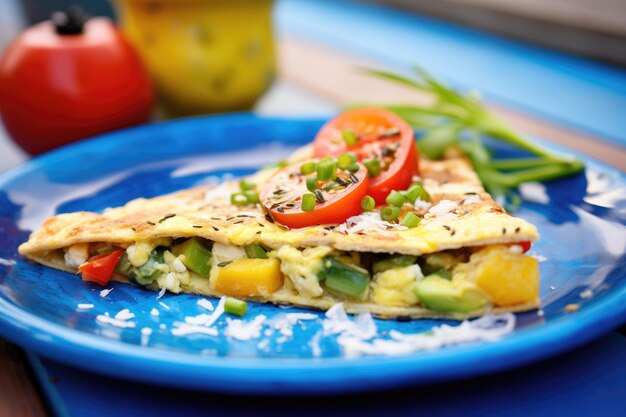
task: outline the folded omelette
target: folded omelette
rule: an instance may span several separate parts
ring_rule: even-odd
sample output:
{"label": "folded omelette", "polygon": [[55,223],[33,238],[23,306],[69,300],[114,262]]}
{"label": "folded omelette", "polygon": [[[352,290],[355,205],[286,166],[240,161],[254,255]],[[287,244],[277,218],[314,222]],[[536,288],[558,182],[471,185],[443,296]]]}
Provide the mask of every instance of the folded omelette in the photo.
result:
{"label": "folded omelette", "polygon": [[[166,289],[174,293],[193,293],[208,296],[230,296],[253,301],[326,309],[340,302],[351,313],[368,311],[382,318],[442,318],[463,319],[482,315],[488,312],[523,311],[538,307],[538,265],[536,259],[523,253],[538,236],[535,226],[509,214],[486,193],[468,161],[458,156],[436,161],[420,160],[420,182],[429,198],[401,204],[402,212],[411,211],[419,222],[405,223],[383,220],[377,209],[356,214],[339,224],[325,224],[296,228],[285,227],[275,220],[261,204],[239,204],[232,198],[243,190],[241,181],[231,181],[218,186],[201,186],[154,198],[133,200],[122,207],[106,209],[103,213],[81,212],[59,214],[47,220],[18,250],[23,256],[41,264],[73,273],[83,271],[83,278],[90,272],[84,265],[116,269],[109,271],[111,279],[153,290]],[[275,175],[277,168],[269,168],[247,178],[245,184],[262,185]],[[291,161],[307,161],[313,154],[308,146],[296,154]],[[111,265],[98,264],[98,259],[114,256],[116,261]]]}

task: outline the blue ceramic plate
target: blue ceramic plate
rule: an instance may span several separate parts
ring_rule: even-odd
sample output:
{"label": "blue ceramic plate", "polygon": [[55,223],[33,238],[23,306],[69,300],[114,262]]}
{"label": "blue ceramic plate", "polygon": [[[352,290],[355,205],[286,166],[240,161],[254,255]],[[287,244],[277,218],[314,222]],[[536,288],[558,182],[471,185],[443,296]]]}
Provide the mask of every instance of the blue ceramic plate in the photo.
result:
{"label": "blue ceramic plate", "polygon": [[[322,357],[313,357],[308,341],[320,327],[320,319],[295,327],[293,337],[281,344],[273,337],[263,349],[254,341],[235,341],[222,336],[171,336],[173,322],[202,312],[194,295],[167,295],[161,300],[169,310],[157,302],[155,293],[119,284],[105,299],[99,296],[100,287],[81,282],[77,277],[24,261],[15,250],[45,218],[57,213],[81,210],[100,211],[140,196],[150,197],[234,175],[244,175],[269,162],[279,160],[296,147],[311,140],[323,120],[288,120],[259,118],[247,113],[156,124],[118,132],[70,146],[33,160],[0,176],[0,231],[3,243],[0,247],[0,334],[31,350],[67,364],[118,377],[188,388],[271,394],[316,393],[336,393],[456,379],[511,368],[573,348],[620,325],[626,317],[626,229],[626,182],[623,175],[610,167],[588,160],[585,174],[522,192],[526,200],[517,214],[538,226],[543,240],[532,249],[541,257],[541,294],[544,316],[531,312],[518,315],[515,332],[497,342],[468,344],[396,357],[374,357],[344,358],[332,339],[322,343]],[[122,329],[96,323],[96,314],[115,313],[126,307],[134,313],[137,327]],[[426,320],[409,322],[377,321],[380,332],[396,329],[407,334],[428,329],[439,322]],[[286,310],[265,305],[252,305],[248,320],[260,313],[272,318]],[[564,311],[566,304],[579,304],[580,310],[572,314]],[[78,310],[77,303],[93,303],[93,310]],[[580,292],[591,288],[594,297],[581,299]],[[151,337],[142,339],[142,328],[151,328]],[[158,318],[149,314],[153,307],[162,311]],[[224,329],[224,317],[218,323],[218,329]]]}

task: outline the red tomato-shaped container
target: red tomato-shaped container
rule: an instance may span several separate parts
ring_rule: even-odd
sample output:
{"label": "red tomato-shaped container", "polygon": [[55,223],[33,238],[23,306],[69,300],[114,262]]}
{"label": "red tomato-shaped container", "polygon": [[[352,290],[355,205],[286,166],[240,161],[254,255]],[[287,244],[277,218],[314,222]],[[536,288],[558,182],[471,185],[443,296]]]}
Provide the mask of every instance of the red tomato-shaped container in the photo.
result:
{"label": "red tomato-shaped container", "polygon": [[153,86],[145,69],[137,55],[110,20],[104,18],[82,19],[80,14],[68,12],[56,14],[53,19],[33,26],[17,37],[6,49],[0,61],[0,114],[6,129],[17,144],[29,153],[35,155],[89,136],[120,128],[143,123],[149,120],[154,98]]}

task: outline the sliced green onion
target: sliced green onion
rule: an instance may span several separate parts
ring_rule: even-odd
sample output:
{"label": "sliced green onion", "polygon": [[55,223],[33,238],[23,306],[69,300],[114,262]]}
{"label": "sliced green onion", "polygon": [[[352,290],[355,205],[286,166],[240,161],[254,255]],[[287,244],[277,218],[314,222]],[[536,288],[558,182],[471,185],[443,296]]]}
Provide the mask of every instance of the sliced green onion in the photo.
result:
{"label": "sliced green onion", "polygon": [[317,176],[319,181],[326,181],[334,179],[336,175],[336,170],[337,166],[336,162],[331,159],[330,161],[322,161],[318,164],[317,169]]}
{"label": "sliced green onion", "polygon": [[253,245],[246,246],[245,249],[246,254],[248,258],[253,259],[268,259],[267,252],[263,246],[259,244],[251,244]]}
{"label": "sliced green onion", "polygon": [[314,192],[318,188],[317,183],[318,185],[318,179],[315,177],[311,177],[306,179],[306,186],[309,191]]}
{"label": "sliced green onion", "polygon": [[401,225],[409,228],[413,228],[417,226],[421,220],[421,218],[413,212],[407,212],[403,218],[401,222]]}
{"label": "sliced green onion", "polygon": [[338,159],[338,166],[339,168],[344,170],[348,169],[349,166],[354,163],[357,162],[357,158],[355,154],[351,153],[343,153]]}
{"label": "sliced green onion", "polygon": [[232,205],[242,206],[248,204],[248,200],[247,196],[242,193],[232,193],[230,199]]}
{"label": "sliced green onion", "polygon": [[310,211],[314,210],[316,202],[316,196],[310,193],[306,193],[302,195],[301,206],[301,210],[304,211]]}
{"label": "sliced green onion", "polygon": [[363,163],[367,169],[370,177],[375,177],[379,175],[381,171],[381,167],[380,162],[378,159],[372,158],[374,159],[370,159],[363,161]]}
{"label": "sliced green onion", "polygon": [[414,184],[407,190],[406,195],[408,199],[413,204],[418,198],[423,201],[430,201],[430,196],[428,192],[424,188],[421,184]]}
{"label": "sliced green onion", "polygon": [[312,173],[316,171],[316,163],[312,162],[309,162],[304,164],[300,167],[300,171],[302,175],[307,175]]}
{"label": "sliced green onion", "polygon": [[353,146],[357,144],[358,139],[357,137],[352,130],[347,129],[342,131],[342,138],[346,144],[346,145],[351,146]]}
{"label": "sliced green onion", "polygon": [[354,173],[358,171],[359,171],[360,168],[358,164],[356,163],[352,163],[346,168],[350,173]]}
{"label": "sliced green onion", "polygon": [[387,196],[386,200],[387,204],[388,204],[392,206],[401,207],[405,202],[406,201],[404,196],[399,192],[394,190]]}
{"label": "sliced green onion", "polygon": [[256,189],[256,184],[254,183],[243,180],[242,179],[239,183],[241,191],[245,191],[252,190]]}
{"label": "sliced green onion", "polygon": [[381,219],[385,221],[390,222],[395,221],[399,216],[400,212],[400,208],[392,206],[387,206],[382,209],[380,213]]}
{"label": "sliced green onion", "polygon": [[249,204],[255,204],[259,203],[259,193],[255,191],[251,190],[248,190],[243,192],[244,196],[246,197],[248,205]]}
{"label": "sliced green onion", "polygon": [[332,157],[328,156],[324,157],[318,162],[330,162],[335,160]]}
{"label": "sliced green onion", "polygon": [[245,301],[241,300],[235,298],[227,297],[224,304],[224,312],[235,315],[239,316],[243,316],[246,312],[247,308],[247,304]]}
{"label": "sliced green onion", "polygon": [[367,195],[362,199],[361,204],[361,208],[366,212],[373,211],[375,207],[375,201],[371,196]]}

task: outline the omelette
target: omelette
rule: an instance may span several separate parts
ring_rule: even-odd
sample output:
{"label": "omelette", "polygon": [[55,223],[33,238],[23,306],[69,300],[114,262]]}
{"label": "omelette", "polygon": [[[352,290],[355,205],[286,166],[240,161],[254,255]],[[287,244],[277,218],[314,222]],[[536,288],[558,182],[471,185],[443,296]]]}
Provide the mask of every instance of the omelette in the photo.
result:
{"label": "omelette", "polygon": [[[326,310],[340,302],[349,313],[369,312],[381,318],[437,318],[462,319],[484,315],[489,312],[517,312],[538,308],[538,264],[535,258],[524,253],[538,236],[535,226],[506,212],[483,188],[469,161],[459,154],[449,153],[447,158],[434,161],[420,158],[418,172],[412,172],[405,189],[385,191],[376,198],[376,170],[370,170],[366,160],[325,157],[318,157],[315,144],[297,151],[288,161],[287,167],[263,169],[250,177],[213,186],[204,185],[149,199],[140,198],[101,213],[81,212],[59,214],[45,221],[18,250],[31,261],[72,273],[82,273],[82,279],[106,284],[110,279],[152,290],[167,290],[173,293],[191,293],[214,297],[226,296],[253,301]],[[394,147],[396,160],[401,154],[397,142],[389,141],[384,145]],[[398,132],[384,133],[387,139]]]}

